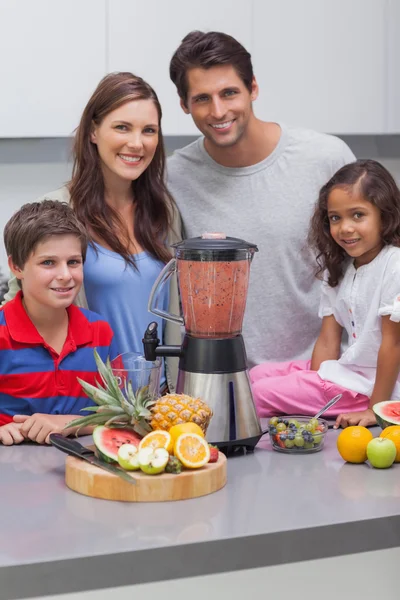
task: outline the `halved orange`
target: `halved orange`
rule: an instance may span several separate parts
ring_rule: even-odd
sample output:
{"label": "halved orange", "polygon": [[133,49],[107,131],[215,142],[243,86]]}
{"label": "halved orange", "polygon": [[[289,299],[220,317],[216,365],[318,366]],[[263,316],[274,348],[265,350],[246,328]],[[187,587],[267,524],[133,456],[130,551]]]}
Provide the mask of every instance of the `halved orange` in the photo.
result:
{"label": "halved orange", "polygon": [[172,437],[174,444],[178,437],[184,433],[194,433],[204,437],[204,433],[200,426],[193,422],[187,422],[180,424],[174,425],[168,429],[168,431]]}
{"label": "halved orange", "polygon": [[194,469],[202,467],[207,464],[210,458],[210,448],[206,440],[201,436],[195,433],[183,433],[176,439],[174,447],[174,454],[181,462],[185,467]]}
{"label": "halved orange", "polygon": [[174,443],[172,437],[168,431],[162,430],[154,430],[148,434],[140,441],[139,445],[139,449],[150,447],[154,449],[163,448],[167,450],[171,454],[173,451],[173,447]]}

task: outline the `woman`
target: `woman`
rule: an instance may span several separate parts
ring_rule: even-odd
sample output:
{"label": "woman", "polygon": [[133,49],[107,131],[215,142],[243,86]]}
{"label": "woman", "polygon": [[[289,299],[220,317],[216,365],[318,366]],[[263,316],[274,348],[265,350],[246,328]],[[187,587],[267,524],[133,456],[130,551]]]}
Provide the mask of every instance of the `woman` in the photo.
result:
{"label": "woman", "polygon": [[[143,352],[142,337],[150,320],[157,321],[166,343],[180,343],[179,327],[162,323],[160,319],[148,313],[147,304],[151,288],[161,269],[170,257],[169,245],[180,239],[180,219],[173,200],[164,183],[165,154],[161,126],[161,107],[155,91],[142,79],[130,73],[112,73],[103,78],[85,108],[75,136],[72,179],[66,186],[42,197],[70,202],[80,220],[84,224],[92,239],[84,267],[84,288],[78,298],[78,305],[88,307],[108,320],[114,332],[120,352],[134,351]],[[177,286],[173,281],[170,291],[164,288],[159,301],[161,307],[166,308],[169,301],[171,311],[175,313],[179,310]],[[174,389],[177,366],[168,361],[167,378],[170,389]],[[10,279],[6,301],[14,297],[18,289],[15,279]]]}

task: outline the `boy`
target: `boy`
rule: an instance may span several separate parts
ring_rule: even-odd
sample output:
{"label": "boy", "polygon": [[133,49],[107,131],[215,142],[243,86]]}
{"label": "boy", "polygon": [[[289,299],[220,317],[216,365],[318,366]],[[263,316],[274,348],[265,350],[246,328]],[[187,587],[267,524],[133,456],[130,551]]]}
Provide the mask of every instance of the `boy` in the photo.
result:
{"label": "boy", "polygon": [[[98,314],[72,305],[83,282],[83,268],[88,242],[86,231],[77,219],[73,211],[67,204],[49,200],[24,205],[9,221],[4,229],[4,239],[10,269],[18,280],[21,290],[13,300],[4,305],[0,311],[0,443],[7,445],[18,444],[27,439],[40,443],[49,443],[49,433],[62,431],[67,423],[82,415],[79,410],[94,404],[84,394],[77,377],[94,384],[97,370],[92,349],[96,347],[103,360],[112,359],[117,355],[110,326]],[[65,434],[73,433],[73,429],[66,429]],[[80,434],[89,433],[81,428]]]}

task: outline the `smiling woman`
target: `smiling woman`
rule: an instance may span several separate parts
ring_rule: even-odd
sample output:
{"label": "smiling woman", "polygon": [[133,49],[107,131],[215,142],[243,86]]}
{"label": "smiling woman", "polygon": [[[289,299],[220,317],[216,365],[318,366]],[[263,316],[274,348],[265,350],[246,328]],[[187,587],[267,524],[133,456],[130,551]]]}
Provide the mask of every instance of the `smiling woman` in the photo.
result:
{"label": "smiling woman", "polygon": [[[160,271],[170,257],[169,244],[179,240],[181,231],[180,219],[175,204],[164,183],[165,154],[161,126],[162,110],[155,91],[142,79],[130,73],[112,73],[103,78],[85,107],[75,136],[72,178],[68,185],[43,197],[69,202],[91,238],[84,267],[84,288],[78,297],[78,304],[89,308],[102,315],[111,324],[119,352],[142,352],[142,336],[150,320],[158,320],[146,310],[151,288]],[[177,313],[179,307],[176,286],[163,291],[158,305],[166,310],[168,302],[173,313]],[[159,327],[168,343],[180,343],[180,328],[172,324],[164,325],[160,319]],[[166,370],[170,388],[174,388],[176,372],[171,362]],[[6,300],[10,300],[19,289],[11,279]]]}

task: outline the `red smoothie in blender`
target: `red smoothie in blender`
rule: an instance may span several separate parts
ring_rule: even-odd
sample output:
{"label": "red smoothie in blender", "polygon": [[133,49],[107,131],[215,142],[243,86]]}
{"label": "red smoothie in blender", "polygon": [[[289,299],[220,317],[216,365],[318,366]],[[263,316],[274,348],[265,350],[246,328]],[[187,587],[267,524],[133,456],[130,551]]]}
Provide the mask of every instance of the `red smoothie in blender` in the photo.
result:
{"label": "red smoothie in blender", "polygon": [[217,338],[222,337],[232,337],[241,333],[247,295],[250,267],[250,260],[214,261],[185,260],[179,259],[178,264],[178,275],[186,332],[193,336]]}

